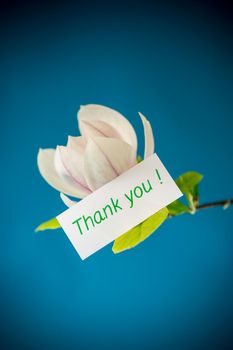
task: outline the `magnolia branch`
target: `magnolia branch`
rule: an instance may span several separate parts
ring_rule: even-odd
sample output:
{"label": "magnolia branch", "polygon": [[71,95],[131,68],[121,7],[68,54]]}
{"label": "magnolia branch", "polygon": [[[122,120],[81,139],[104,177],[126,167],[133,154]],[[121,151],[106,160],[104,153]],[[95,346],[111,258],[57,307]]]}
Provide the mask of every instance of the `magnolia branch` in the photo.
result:
{"label": "magnolia branch", "polygon": [[[201,204],[195,205],[197,206],[192,209],[190,206],[189,211],[190,209],[189,213],[191,214],[195,214],[195,212],[205,209],[217,207],[222,207],[223,209],[227,209],[229,206],[233,204],[233,199],[229,199],[227,200],[222,200]],[[169,213],[168,218],[172,218],[172,217],[176,216],[176,215]]]}
{"label": "magnolia branch", "polygon": [[209,208],[218,207],[220,206],[224,208],[225,209],[229,207],[229,206],[233,204],[233,199],[228,199],[230,200],[223,200],[211,202],[197,205],[196,208],[196,210],[208,209]]}

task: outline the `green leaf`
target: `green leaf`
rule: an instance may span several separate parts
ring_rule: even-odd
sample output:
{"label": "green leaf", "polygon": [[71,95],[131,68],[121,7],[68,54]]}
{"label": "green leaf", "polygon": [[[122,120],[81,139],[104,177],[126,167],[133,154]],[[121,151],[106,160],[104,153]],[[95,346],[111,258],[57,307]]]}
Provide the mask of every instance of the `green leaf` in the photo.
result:
{"label": "green leaf", "polygon": [[39,225],[35,230],[35,232],[42,231],[50,229],[50,230],[57,229],[61,227],[59,223],[56,218],[54,218],[52,219],[47,221]]}
{"label": "green leaf", "polygon": [[190,208],[193,213],[195,212],[196,205],[198,204],[198,199],[199,195],[198,190],[198,185],[201,181],[203,177],[203,175],[197,172],[191,171],[186,173],[185,173],[177,178],[176,183],[177,185],[180,189],[185,195],[189,204]]}
{"label": "green leaf", "polygon": [[203,177],[203,175],[199,173],[192,171],[185,173],[180,176],[176,179],[176,183],[177,185],[183,193],[190,192],[192,191],[197,184],[199,184]]}
{"label": "green leaf", "polygon": [[114,241],[114,243],[112,249],[114,253],[118,253],[123,251],[134,247],[143,241],[147,238],[164,222],[168,215],[168,211],[166,207],[165,207],[151,216],[147,219],[141,223],[125,233]]}
{"label": "green leaf", "polygon": [[167,206],[168,211],[169,209],[169,214],[173,216],[176,216],[181,214],[186,213],[190,211],[189,208],[180,201],[178,200],[177,200],[173,202]]}
{"label": "green leaf", "polygon": [[195,209],[197,205],[198,205],[199,201],[199,185],[197,185],[199,184],[195,185],[192,191],[190,192],[192,196],[192,199]]}

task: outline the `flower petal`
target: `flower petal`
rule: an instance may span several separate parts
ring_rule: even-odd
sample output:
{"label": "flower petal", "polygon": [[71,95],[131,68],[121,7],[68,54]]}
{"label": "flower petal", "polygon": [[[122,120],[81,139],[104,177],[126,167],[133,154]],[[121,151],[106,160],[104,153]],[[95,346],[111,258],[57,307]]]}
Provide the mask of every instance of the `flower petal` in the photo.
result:
{"label": "flower petal", "polygon": [[86,121],[80,120],[79,122],[80,130],[82,131],[82,135],[87,139],[90,137],[94,137],[98,136],[103,137],[108,137],[115,138],[123,140],[123,139],[120,133],[114,128],[109,124],[100,120],[92,120]]}
{"label": "flower petal", "polygon": [[93,191],[97,189],[113,179],[131,167],[136,164],[136,160],[135,151],[132,146],[123,141],[117,139],[100,137],[95,137],[97,138],[89,139],[88,141],[84,157],[84,175],[88,184],[89,188]]}
{"label": "flower petal", "polygon": [[60,196],[62,200],[67,207],[70,207],[76,204],[77,202],[70,199],[69,197],[62,193],[60,193]]}
{"label": "flower petal", "polygon": [[68,136],[68,138],[67,147],[73,149],[79,156],[83,156],[85,150],[86,144],[86,140],[81,136],[76,137],[70,136]]}
{"label": "flower petal", "polygon": [[83,156],[79,156],[72,148],[61,146],[57,146],[55,157],[55,167],[60,176],[78,188],[81,193],[85,196],[91,193],[90,189],[88,187],[83,174]]}
{"label": "flower petal", "polygon": [[40,149],[38,155],[37,161],[39,170],[43,178],[53,187],[57,190],[59,191],[78,198],[83,198],[84,194],[75,186],[59,176],[55,167],[54,161],[55,157],[55,150],[53,149]]}
{"label": "flower petal", "polygon": [[150,122],[145,118],[142,113],[139,112],[139,115],[142,121],[144,130],[145,144],[144,155],[144,159],[148,157],[154,153],[154,140],[153,133]]}
{"label": "flower petal", "polygon": [[95,121],[100,121],[104,122],[108,124],[120,134],[122,139],[133,147],[136,152],[137,148],[137,138],[134,129],[128,120],[122,115],[118,112],[113,109],[100,105],[92,104],[88,104],[90,105],[81,106],[78,113],[78,117],[79,125],[81,133],[83,133],[82,122],[86,122],[89,123]]}

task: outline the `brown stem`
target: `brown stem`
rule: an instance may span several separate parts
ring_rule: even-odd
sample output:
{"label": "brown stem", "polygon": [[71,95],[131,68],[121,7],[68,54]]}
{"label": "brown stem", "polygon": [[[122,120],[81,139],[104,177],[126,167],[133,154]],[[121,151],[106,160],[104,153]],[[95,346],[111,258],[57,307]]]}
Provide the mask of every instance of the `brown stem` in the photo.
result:
{"label": "brown stem", "polygon": [[222,206],[223,208],[227,208],[229,206],[233,204],[233,199],[228,199],[230,200],[223,200],[211,202],[203,204],[197,205],[196,210],[200,210],[214,207]]}

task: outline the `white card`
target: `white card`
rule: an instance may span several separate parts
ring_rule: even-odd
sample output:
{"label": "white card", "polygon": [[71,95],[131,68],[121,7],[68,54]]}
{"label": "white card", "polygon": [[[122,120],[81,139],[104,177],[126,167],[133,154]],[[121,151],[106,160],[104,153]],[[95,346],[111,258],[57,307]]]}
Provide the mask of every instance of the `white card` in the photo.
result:
{"label": "white card", "polygon": [[183,195],[156,154],[154,154],[86,197],[76,204],[61,214],[57,216],[57,219],[76,250],[83,260],[114,240],[129,230],[178,198]]}

